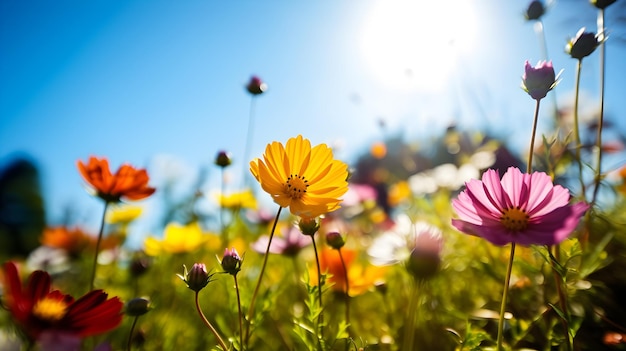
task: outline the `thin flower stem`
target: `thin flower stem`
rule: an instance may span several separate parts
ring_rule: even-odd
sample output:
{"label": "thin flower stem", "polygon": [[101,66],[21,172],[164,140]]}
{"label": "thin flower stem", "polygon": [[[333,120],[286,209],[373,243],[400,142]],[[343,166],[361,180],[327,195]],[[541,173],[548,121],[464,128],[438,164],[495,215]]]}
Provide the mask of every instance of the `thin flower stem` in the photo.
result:
{"label": "thin flower stem", "polygon": [[275,231],[282,209],[282,207],[279,207],[272,228],[270,235],[265,253],[263,262],[257,283],[253,293],[252,297],[248,311],[247,318],[248,322],[246,328],[246,336],[245,340],[246,350],[248,345],[250,334],[250,326],[252,322],[255,304],[261,283],[263,278],[269,255],[271,244]]}
{"label": "thin flower stem", "polygon": [[511,247],[505,280],[500,310],[498,326],[497,339],[497,345],[496,350],[499,351],[503,350],[502,348],[503,338],[504,322],[505,318],[506,306],[511,275],[514,258],[516,244],[511,242]]}
{"label": "thin flower stem", "polygon": [[530,143],[528,160],[527,167],[527,172],[528,174],[532,173],[532,163],[534,151],[534,144],[536,136],[536,131],[537,125],[540,106],[540,99],[536,99],[536,105],[534,114],[532,131],[531,136]]}
{"label": "thin flower stem", "polygon": [[575,93],[574,108],[574,126],[575,148],[575,153],[579,168],[579,175],[581,186],[581,195],[584,201],[585,197],[586,199],[585,193],[586,193],[584,181],[583,176],[583,164],[581,158],[581,150],[582,146],[581,141],[579,127],[578,108],[579,102],[580,80],[582,65],[582,59],[577,60],[576,71]]}
{"label": "thin flower stem", "polygon": [[322,291],[322,275],[319,257],[318,252],[316,246],[314,235],[311,235],[312,242],[316,260],[317,271],[318,277],[318,296],[320,311],[318,318],[318,329],[319,333],[318,338],[318,344],[321,350],[321,341],[324,337],[324,318],[323,314]]}
{"label": "thin flower stem", "polygon": [[106,213],[110,202],[106,201],[104,206],[102,219],[97,240],[96,245],[92,267],[89,292],[94,289],[94,285],[97,267],[98,257],[100,247],[103,235],[106,218]]}
{"label": "thin flower stem", "polygon": [[[247,131],[246,140],[244,151],[243,160],[248,160],[252,143],[254,127],[254,123],[255,107],[256,97],[253,95],[250,102],[249,115]],[[247,169],[247,165],[244,161],[242,173],[243,179],[244,188],[247,185],[246,179],[248,179],[247,175],[248,175]]]}
{"label": "thin flower stem", "polygon": [[419,302],[422,285],[422,280],[414,280],[413,285],[413,290],[409,302],[407,319],[404,327],[404,331],[403,350],[410,351],[414,350],[415,321],[416,317],[416,313],[419,306]]}
{"label": "thin flower stem", "polygon": [[547,248],[552,260],[551,266],[553,266],[554,277],[561,310],[565,314],[566,318],[560,318],[563,327],[567,337],[567,344],[566,342],[567,351],[571,351],[573,346],[573,341],[569,332],[569,313],[567,301],[567,297],[563,290],[563,281],[562,277],[558,271],[554,266],[559,264],[560,258],[560,245],[554,245],[554,255],[551,254],[550,247]]}
{"label": "thin flower stem", "polygon": [[243,337],[243,319],[241,303],[239,287],[238,283],[237,276],[235,273],[233,276],[234,279],[237,298],[238,310],[239,318],[240,340],[240,350],[244,350]]}
{"label": "thin flower stem", "polygon": [[343,255],[340,248],[338,250],[339,255],[343,268],[344,272],[345,290],[345,305],[346,303],[345,319],[347,324],[350,325],[350,304],[349,285],[348,268],[343,257]]}
{"label": "thin flower stem", "polygon": [[[543,59],[548,62],[549,56],[545,31],[543,23],[541,19],[540,19],[535,22],[534,28],[539,38],[541,50],[542,50]],[[552,91],[551,96],[552,96],[554,111],[554,118],[557,118],[558,114],[558,107],[556,93],[555,91]]]}
{"label": "thin flower stem", "polygon": [[225,220],[224,217],[224,213],[225,209],[223,205],[223,201],[225,197],[225,170],[222,166],[221,173],[221,194],[220,207],[219,211],[221,231],[222,241],[222,245],[227,248],[228,244],[228,234],[226,230]]}
{"label": "thin flower stem", "polygon": [[201,318],[205,325],[209,328],[216,338],[220,346],[225,351],[229,350],[224,341],[221,337],[217,331],[205,316],[200,307],[199,302],[199,293],[197,290],[195,293],[195,302],[196,308]]}
{"label": "thin flower stem", "polygon": [[129,336],[127,342],[127,346],[126,350],[129,351],[131,350],[132,338],[137,321],[139,317],[140,316],[135,316],[135,317],[133,320],[129,334]]}
{"label": "thin flower stem", "polygon": [[602,151],[602,135],[604,111],[605,80],[605,71],[606,59],[605,52],[604,15],[605,14],[604,9],[600,9],[598,15],[597,23],[598,25],[598,32],[601,36],[600,51],[600,107],[596,141],[596,150],[597,154],[596,169],[594,180],[594,188],[591,202],[591,206],[593,206],[596,200],[599,188],[601,175]]}

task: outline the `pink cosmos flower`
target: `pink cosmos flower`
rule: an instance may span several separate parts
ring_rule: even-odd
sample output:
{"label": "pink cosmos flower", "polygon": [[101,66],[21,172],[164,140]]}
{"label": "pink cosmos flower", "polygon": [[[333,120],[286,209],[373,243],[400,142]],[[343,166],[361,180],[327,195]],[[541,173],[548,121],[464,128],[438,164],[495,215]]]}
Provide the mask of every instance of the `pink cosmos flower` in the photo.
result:
{"label": "pink cosmos flower", "polygon": [[515,167],[510,167],[501,180],[497,171],[490,169],[483,174],[482,181],[474,179],[466,183],[466,188],[458,197],[452,201],[452,205],[460,218],[452,220],[452,225],[462,232],[481,237],[496,245],[505,245],[512,242],[524,245],[552,245],[563,241],[575,228],[589,206],[582,202],[569,205],[570,194],[568,190],[559,185],[554,185],[551,179],[546,173],[540,172],[525,174]]}
{"label": "pink cosmos flower", "polygon": [[[297,226],[291,226],[287,227],[283,227],[281,231],[282,236],[274,236],[272,240],[269,252],[273,254],[282,254],[291,257],[295,257],[304,248],[312,244],[311,238],[301,233]],[[257,252],[263,254],[265,253],[269,240],[269,235],[262,235],[258,240],[251,244],[252,249]]]}
{"label": "pink cosmos flower", "polygon": [[557,78],[551,61],[539,61],[537,65],[533,67],[527,60],[525,63],[525,72],[522,78],[522,87],[534,100],[539,100],[545,97],[549,91],[555,87],[557,83]]}

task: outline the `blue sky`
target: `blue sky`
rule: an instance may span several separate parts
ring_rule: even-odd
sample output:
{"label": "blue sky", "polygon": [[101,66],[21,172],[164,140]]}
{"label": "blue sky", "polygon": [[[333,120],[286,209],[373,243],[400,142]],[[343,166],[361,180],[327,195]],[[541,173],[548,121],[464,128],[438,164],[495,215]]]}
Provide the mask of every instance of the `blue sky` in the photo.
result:
{"label": "blue sky", "polygon": [[[527,1],[465,0],[441,0],[434,5],[415,0],[410,7],[406,1],[211,1],[207,0],[155,1],[5,1],[0,1],[0,162],[7,162],[17,151],[31,156],[40,166],[50,222],[58,221],[65,207],[74,207],[86,221],[99,218],[100,204],[86,194],[74,163],[91,155],[108,156],[114,169],[123,162],[150,168],[156,157],[166,155],[181,161],[190,173],[207,166],[214,186],[218,171],[211,166],[216,152],[227,149],[234,155],[236,169],[241,169],[250,101],[244,87],[251,75],[259,75],[270,87],[256,102],[252,156],[259,156],[267,143],[301,134],[317,143],[325,142],[337,146],[337,155],[349,162],[371,142],[382,137],[377,121],[384,119],[390,132],[402,132],[409,138],[438,133],[450,123],[499,133],[517,147],[527,145],[534,103],[519,87],[525,59],[534,63],[543,57],[532,25],[522,18]],[[560,102],[572,95],[575,62],[562,52],[566,41],[583,25],[594,31],[596,12],[587,2],[562,1],[554,4],[544,18],[549,49],[556,70],[564,70],[557,92]],[[606,111],[616,122],[626,109],[623,98],[625,42],[609,40]],[[584,61],[583,88],[589,102],[597,98],[598,59],[596,54]],[[610,10],[624,10],[623,0],[608,9],[608,27],[612,27]],[[624,39],[623,25],[612,33]]]}

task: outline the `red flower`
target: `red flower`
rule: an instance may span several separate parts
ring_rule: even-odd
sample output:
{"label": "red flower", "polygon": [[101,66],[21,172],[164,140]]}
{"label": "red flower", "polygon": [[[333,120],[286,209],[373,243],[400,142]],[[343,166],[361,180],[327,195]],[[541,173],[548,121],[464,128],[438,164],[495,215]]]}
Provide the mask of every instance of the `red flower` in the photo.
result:
{"label": "red flower", "polygon": [[44,332],[52,332],[85,337],[100,334],[114,329],[121,323],[123,303],[116,297],[109,299],[107,294],[101,290],[94,290],[75,301],[72,296],[64,294],[57,290],[51,291],[51,279],[48,273],[43,271],[36,271],[31,274],[26,285],[22,286],[16,266],[12,261],[4,264],[5,272],[5,303],[15,322],[32,340],[37,340]]}
{"label": "red flower", "polygon": [[139,200],[147,197],[151,195],[155,192],[155,188],[148,186],[149,177],[145,169],[137,169],[127,164],[122,164],[114,175],[111,172],[106,158],[99,159],[92,156],[86,165],[80,159],[77,163],[78,168],[82,176],[97,192],[97,196],[108,202],[119,202],[122,197],[131,200]]}

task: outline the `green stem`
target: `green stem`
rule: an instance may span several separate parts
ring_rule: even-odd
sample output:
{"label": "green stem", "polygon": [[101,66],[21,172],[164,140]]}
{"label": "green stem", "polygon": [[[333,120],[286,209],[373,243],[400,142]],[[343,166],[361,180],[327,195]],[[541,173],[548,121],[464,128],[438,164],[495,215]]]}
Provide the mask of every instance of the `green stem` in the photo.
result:
{"label": "green stem", "polygon": [[[539,38],[541,50],[542,50],[543,58],[547,62],[549,58],[545,31],[543,23],[540,19],[535,22],[534,28]],[[558,107],[556,93],[555,91],[552,91],[551,96],[553,101],[554,113],[554,118],[558,118]]]}
{"label": "green stem", "polygon": [[228,234],[226,230],[224,215],[225,210],[223,204],[225,197],[225,170],[222,166],[221,173],[221,191],[220,210],[219,211],[221,230],[222,242],[222,246],[226,248],[228,245]]}
{"label": "green stem", "polygon": [[554,246],[554,255],[551,254],[550,247],[547,248],[552,260],[551,266],[554,273],[555,283],[559,300],[559,304],[562,312],[565,316],[565,318],[560,318],[565,333],[567,338],[567,342],[566,346],[568,351],[571,351],[573,346],[573,341],[569,332],[569,311],[567,301],[567,297],[563,289],[563,278],[555,266],[560,264],[560,245],[558,244]]}
{"label": "green stem", "polygon": [[[254,127],[254,117],[255,105],[256,99],[254,95],[251,98],[249,112],[249,116],[247,130],[246,141],[244,151],[244,155],[243,160],[246,161],[249,159],[250,150],[252,143]],[[248,173],[247,170],[247,165],[244,161],[243,166],[242,174],[243,178],[242,180],[245,188],[247,182],[246,181]]]}
{"label": "green stem", "polygon": [[506,306],[511,275],[514,258],[516,244],[511,242],[511,247],[505,280],[500,310],[498,326],[497,339],[497,344],[496,351],[502,351],[503,335],[504,325]]}
{"label": "green stem", "polygon": [[532,171],[532,163],[534,151],[534,141],[535,143],[537,125],[540,106],[540,99],[537,99],[536,102],[535,110],[534,114],[532,131],[531,136],[530,143],[528,160],[527,167],[527,172],[529,175]]}
{"label": "green stem", "polygon": [[135,316],[135,317],[131,326],[130,333],[129,331],[129,336],[127,342],[127,346],[126,350],[129,351],[131,350],[132,338],[135,327],[139,316]]}
{"label": "green stem", "polygon": [[598,15],[597,23],[598,25],[598,33],[601,34],[600,55],[600,105],[599,118],[597,130],[596,145],[597,158],[596,165],[596,170],[594,180],[594,188],[591,202],[591,206],[593,206],[596,200],[599,188],[601,175],[602,151],[602,132],[603,126],[604,106],[605,84],[605,66],[606,58],[605,53],[604,14],[604,9],[600,9]]}
{"label": "green stem", "polygon": [[221,337],[217,331],[213,326],[208,320],[202,311],[199,304],[199,293],[197,290],[195,293],[195,305],[198,312],[201,318],[205,325],[209,328],[216,338],[220,346],[225,351],[229,350],[224,341]]}
{"label": "green stem", "polygon": [[246,328],[246,337],[245,339],[246,349],[248,349],[248,345],[250,334],[250,326],[252,322],[256,299],[260,288],[261,283],[263,278],[269,255],[269,251],[271,246],[272,241],[282,208],[283,207],[279,207],[272,228],[266,250],[263,262],[257,283],[253,293],[252,297],[248,311],[247,318],[248,322]]}
{"label": "green stem", "polygon": [[410,351],[414,351],[415,322],[416,314],[419,304],[420,295],[422,287],[422,280],[414,280],[413,285],[413,291],[409,302],[407,319],[404,327],[404,331],[403,350]]}
{"label": "green stem", "polygon": [[340,248],[339,247],[338,251],[344,272],[345,290],[345,305],[346,303],[345,319],[348,326],[350,325],[350,302],[349,287],[349,283],[348,268],[343,257],[343,255]]}
{"label": "green stem", "polygon": [[241,303],[239,287],[237,278],[236,274],[232,276],[234,279],[237,298],[239,323],[240,339],[240,350],[244,350],[243,337],[243,319]]}
{"label": "green stem", "polygon": [[320,310],[320,313],[318,317],[318,326],[317,330],[319,330],[319,334],[317,338],[318,340],[318,345],[322,350],[321,343],[322,339],[323,341],[324,335],[324,319],[323,314],[322,291],[322,286],[323,284],[322,279],[322,275],[319,257],[314,236],[315,235],[311,235],[312,242],[315,255],[317,269],[318,279],[318,298]]}
{"label": "green stem", "polygon": [[583,165],[581,157],[581,150],[582,146],[580,137],[579,126],[578,110],[579,100],[580,80],[582,64],[582,59],[577,60],[576,71],[575,93],[574,108],[574,126],[575,148],[575,153],[579,168],[579,175],[581,186],[581,195],[584,201],[586,197],[585,193],[586,193],[584,181],[583,176]]}
{"label": "green stem", "polygon": [[100,247],[103,235],[106,218],[106,213],[110,202],[106,201],[105,202],[102,219],[97,240],[96,245],[92,267],[89,292],[94,289],[94,285],[97,267],[98,257]]}

